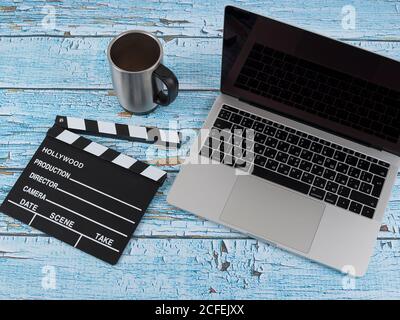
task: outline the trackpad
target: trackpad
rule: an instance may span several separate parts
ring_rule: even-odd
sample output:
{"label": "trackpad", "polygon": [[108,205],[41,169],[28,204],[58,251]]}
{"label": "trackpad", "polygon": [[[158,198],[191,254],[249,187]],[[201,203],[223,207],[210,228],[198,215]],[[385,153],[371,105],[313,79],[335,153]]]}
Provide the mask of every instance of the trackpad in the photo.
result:
{"label": "trackpad", "polygon": [[253,176],[240,176],[235,183],[229,198],[220,217],[220,220],[246,231],[254,236],[268,240],[272,242],[286,246],[304,253],[308,253],[324,211],[325,205],[296,193],[264,181]]}

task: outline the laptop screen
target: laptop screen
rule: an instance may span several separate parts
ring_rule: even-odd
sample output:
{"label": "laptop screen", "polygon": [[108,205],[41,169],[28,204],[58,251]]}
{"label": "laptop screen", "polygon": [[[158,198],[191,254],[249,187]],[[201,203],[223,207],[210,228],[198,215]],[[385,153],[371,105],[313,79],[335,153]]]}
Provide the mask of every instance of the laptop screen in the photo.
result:
{"label": "laptop screen", "polygon": [[359,142],[400,155],[400,63],[396,61],[338,41],[233,7],[229,6],[225,9],[221,87],[222,92],[256,105],[261,108],[274,111],[314,126],[346,137]]}

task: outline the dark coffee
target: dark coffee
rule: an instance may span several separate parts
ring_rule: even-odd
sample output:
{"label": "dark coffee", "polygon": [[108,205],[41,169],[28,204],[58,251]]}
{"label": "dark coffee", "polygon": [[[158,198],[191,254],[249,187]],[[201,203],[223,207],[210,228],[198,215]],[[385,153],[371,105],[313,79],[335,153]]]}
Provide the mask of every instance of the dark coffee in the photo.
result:
{"label": "dark coffee", "polygon": [[139,33],[129,33],[116,40],[110,51],[110,55],[113,62],[117,67],[126,71],[135,72],[146,70],[156,64],[159,59],[161,54],[159,44],[151,37],[145,34]]}

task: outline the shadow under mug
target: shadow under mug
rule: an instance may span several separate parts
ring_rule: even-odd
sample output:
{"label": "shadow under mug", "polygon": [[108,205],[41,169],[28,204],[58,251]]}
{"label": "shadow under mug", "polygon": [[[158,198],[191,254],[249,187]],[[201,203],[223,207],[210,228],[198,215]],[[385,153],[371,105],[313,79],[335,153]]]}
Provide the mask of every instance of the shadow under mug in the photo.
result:
{"label": "shadow under mug", "polygon": [[[112,40],[108,47],[107,54],[110,66],[113,86],[119,101],[123,108],[128,111],[137,114],[145,114],[151,112],[159,105],[167,106],[174,101],[178,94],[179,83],[174,73],[162,64],[163,56],[163,49],[159,40],[153,34],[143,31],[132,30],[122,33]],[[163,91],[165,86],[166,92]]]}

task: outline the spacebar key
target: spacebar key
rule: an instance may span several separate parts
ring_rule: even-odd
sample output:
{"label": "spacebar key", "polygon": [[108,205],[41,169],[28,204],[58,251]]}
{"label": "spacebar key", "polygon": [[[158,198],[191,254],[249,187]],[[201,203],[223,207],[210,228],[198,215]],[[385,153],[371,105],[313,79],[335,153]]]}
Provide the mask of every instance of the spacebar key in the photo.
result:
{"label": "spacebar key", "polygon": [[254,166],[253,172],[252,174],[259,177],[278,184],[293,190],[306,194],[308,194],[309,190],[310,190],[310,186],[306,184],[283,175],[281,175],[267,169],[259,167],[260,166]]}

